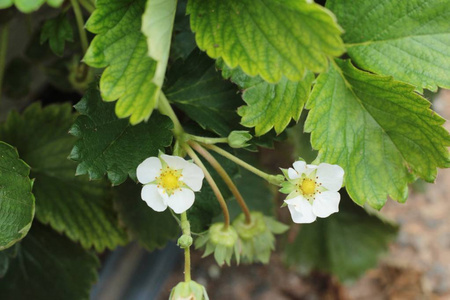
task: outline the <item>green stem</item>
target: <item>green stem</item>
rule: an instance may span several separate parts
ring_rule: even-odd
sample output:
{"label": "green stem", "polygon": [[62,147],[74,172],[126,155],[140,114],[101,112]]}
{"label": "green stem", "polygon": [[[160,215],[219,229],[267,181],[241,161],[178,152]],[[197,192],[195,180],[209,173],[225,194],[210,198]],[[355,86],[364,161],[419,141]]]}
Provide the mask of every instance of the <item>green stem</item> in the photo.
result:
{"label": "green stem", "polygon": [[162,91],[160,93],[158,105],[158,110],[163,114],[167,116],[171,119],[174,124],[174,128],[173,131],[176,137],[181,137],[184,132],[183,128],[182,128],[181,124],[172,108],[168,100]]}
{"label": "green stem", "polygon": [[186,135],[189,140],[191,140],[196,141],[205,144],[211,144],[224,143],[228,143],[228,137],[220,138],[203,137],[187,134]]}
{"label": "green stem", "polygon": [[228,174],[225,170],[220,164],[208,151],[198,144],[190,140],[189,145],[202,156],[206,159],[222,178],[227,185],[230,190],[235,197],[243,212],[245,216],[247,225],[251,223],[251,217],[250,212],[246,203],[244,199],[240,193],[238,189]]}
{"label": "green stem", "polygon": [[[191,281],[190,252],[190,247],[186,247],[184,250],[185,258],[185,268],[184,272],[185,276],[185,282],[187,282]],[[190,228],[190,224],[187,218],[187,214],[188,213],[184,212],[181,215],[181,227],[183,235],[190,236],[191,236]]]}
{"label": "green stem", "polygon": [[91,14],[93,13],[95,9],[95,5],[93,5],[90,1],[86,0],[78,0],[81,6],[87,11]]}
{"label": "green stem", "polygon": [[258,176],[264,179],[270,183],[275,185],[280,186],[284,179],[282,175],[274,175],[268,174],[264,172],[249,164],[228,152],[214,145],[209,145],[205,144],[204,147],[212,150],[237,164],[253,173]]}
{"label": "green stem", "polygon": [[202,170],[204,173],[205,177],[212,189],[222,209],[224,217],[224,224],[225,224],[224,228],[225,230],[229,228],[230,222],[230,218],[228,208],[226,203],[217,185],[205,166],[189,145],[183,143],[183,147],[187,153]]}
{"label": "green stem", "polygon": [[5,66],[7,50],[8,46],[9,30],[9,24],[5,24],[3,28],[1,29],[0,34],[1,35],[0,40],[0,100],[1,102],[2,87],[3,79],[6,66]]}
{"label": "green stem", "polygon": [[74,12],[76,20],[80,38],[83,53],[87,53],[86,52],[88,48],[88,43],[87,36],[86,32],[84,28],[84,22],[82,13],[78,0],[71,0],[71,2]]}

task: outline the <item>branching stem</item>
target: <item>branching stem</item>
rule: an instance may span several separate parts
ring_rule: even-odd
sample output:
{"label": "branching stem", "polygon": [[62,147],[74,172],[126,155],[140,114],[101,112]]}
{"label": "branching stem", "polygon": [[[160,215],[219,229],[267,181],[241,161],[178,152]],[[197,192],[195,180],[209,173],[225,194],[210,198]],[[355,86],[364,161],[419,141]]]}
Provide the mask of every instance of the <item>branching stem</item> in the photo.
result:
{"label": "branching stem", "polygon": [[189,145],[202,156],[206,159],[222,178],[236,199],[242,210],[245,216],[247,225],[251,223],[251,217],[250,212],[246,203],[236,186],[228,174],[225,170],[220,164],[209,152],[196,142],[190,141]]}
{"label": "branching stem", "polygon": [[248,170],[258,176],[266,180],[270,183],[275,185],[280,186],[282,181],[284,180],[282,175],[281,177],[281,174],[280,176],[268,174],[247,163],[239,158],[226,151],[221,148],[214,145],[212,145],[204,144],[203,146],[214,151],[244,168]]}
{"label": "branching stem", "polygon": [[186,135],[189,140],[191,140],[205,144],[211,144],[224,143],[228,143],[228,137],[220,138],[204,137],[187,134]]}

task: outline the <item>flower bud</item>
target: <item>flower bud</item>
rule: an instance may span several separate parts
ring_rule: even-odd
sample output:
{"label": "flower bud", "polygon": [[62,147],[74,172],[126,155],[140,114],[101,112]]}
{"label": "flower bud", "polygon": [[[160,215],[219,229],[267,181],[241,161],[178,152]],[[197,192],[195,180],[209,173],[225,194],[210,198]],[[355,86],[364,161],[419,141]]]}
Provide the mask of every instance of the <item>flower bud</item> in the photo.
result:
{"label": "flower bud", "polygon": [[247,131],[233,131],[229,134],[228,139],[228,143],[230,147],[235,148],[242,148],[251,145],[247,143],[247,142],[252,139],[252,135]]}
{"label": "flower bud", "polygon": [[180,248],[187,248],[191,246],[193,242],[193,238],[189,235],[184,235],[184,234],[178,239],[177,243]]}
{"label": "flower bud", "polygon": [[[235,229],[231,225],[226,229],[224,223],[217,223],[213,224],[205,235],[201,236],[195,241],[195,245],[196,249],[200,248],[205,247],[205,252],[203,256],[204,257],[214,253],[214,257],[217,263],[221,266],[226,262],[230,266],[232,256],[236,253],[237,249],[238,235]],[[239,261],[239,255],[235,258]]]}
{"label": "flower bud", "polygon": [[194,281],[187,282],[181,282],[176,285],[172,290],[169,297],[169,300],[209,300],[206,290],[203,286]]}
{"label": "flower bud", "polygon": [[248,263],[257,262],[268,263],[271,253],[275,248],[275,239],[274,234],[280,234],[285,232],[289,227],[277,221],[271,217],[268,217],[259,212],[251,212],[251,222],[247,224],[244,213],[238,216],[233,223],[233,226],[236,230],[239,236],[241,243],[241,249],[240,256],[242,256],[243,261]]}

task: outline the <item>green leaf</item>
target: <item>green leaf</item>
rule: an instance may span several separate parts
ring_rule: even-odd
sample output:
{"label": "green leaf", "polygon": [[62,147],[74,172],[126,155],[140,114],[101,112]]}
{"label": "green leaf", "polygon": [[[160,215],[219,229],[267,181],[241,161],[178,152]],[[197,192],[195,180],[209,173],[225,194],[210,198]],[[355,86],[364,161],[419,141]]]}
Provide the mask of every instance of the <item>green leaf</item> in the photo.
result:
{"label": "green leaf", "polygon": [[367,70],[384,75],[392,75],[395,79],[413,84],[419,89],[424,88],[436,90],[438,86],[450,88],[450,56],[448,50],[450,46],[450,14],[448,2],[439,0],[413,0],[402,2],[386,0],[377,1],[363,0],[359,1],[345,0],[327,1],[327,5],[336,15],[340,24],[345,30],[344,40],[348,45],[348,54],[357,65]]}
{"label": "green leaf", "polygon": [[19,10],[24,13],[30,13],[37,10],[45,3],[55,8],[61,6],[64,0],[0,0],[0,9],[8,8],[14,4],[17,8]]}
{"label": "green leaf", "polygon": [[216,0],[190,0],[188,4],[187,13],[191,15],[191,28],[196,34],[196,40],[200,49],[207,51],[208,55],[213,58],[222,58],[229,67],[234,68],[239,65],[244,72],[251,76],[261,75],[264,80],[273,83],[280,81],[283,75],[288,79],[294,81],[303,80],[306,70],[317,72],[325,71],[328,64],[328,58],[341,55],[345,50],[340,36],[341,30],[335,21],[334,15],[320,5],[302,0],[273,1],[269,0],[232,0],[228,1]]}
{"label": "green leaf", "polygon": [[147,0],[147,3],[145,11],[142,17],[142,32],[147,37],[148,55],[157,62],[157,65],[153,81],[157,85],[159,89],[161,89],[164,79],[168,62],[172,37],[172,33],[177,5],[177,0]]}
{"label": "green leaf", "polygon": [[223,80],[220,74],[215,70],[214,61],[210,59],[199,51],[194,50],[185,61],[179,60],[173,65],[169,72],[167,86],[165,89],[165,94],[169,100],[182,110],[192,119],[205,129],[211,130],[216,133],[222,136],[227,136],[231,131],[235,129],[238,118],[236,111],[237,107],[242,103],[233,84]]}
{"label": "green leaf", "polygon": [[340,212],[323,219],[318,219],[313,224],[303,224],[293,244],[288,244],[285,250],[287,265],[296,265],[301,269],[310,271],[316,269],[332,273],[342,281],[357,279],[361,275],[368,269],[376,266],[379,256],[386,251],[389,242],[393,240],[398,230],[396,225],[386,223],[375,216],[367,214],[363,209],[351,203],[351,200],[344,196],[340,205]]}
{"label": "green leaf", "polygon": [[64,52],[65,41],[73,42],[73,31],[70,23],[65,14],[62,14],[57,17],[52,19],[48,19],[43,25],[40,37],[40,42],[41,46],[48,39],[51,50],[58,56],[62,56]]}
{"label": "green leaf", "polygon": [[342,166],[346,172],[345,176],[346,186],[351,198],[362,206],[366,201],[371,206],[379,210],[385,203],[388,195],[394,200],[405,201],[408,193],[407,184],[415,178],[409,172],[431,182],[436,178],[437,167],[450,167],[449,153],[446,147],[450,145],[450,134],[441,126],[445,120],[429,109],[430,103],[414,92],[413,86],[396,81],[391,78],[365,72],[357,69],[348,61],[338,60],[329,70],[318,77],[307,106],[310,110],[305,126],[305,131],[312,133],[311,138],[313,147],[319,150],[319,160]]}
{"label": "green leaf", "polygon": [[53,105],[42,108],[38,102],[27,108],[22,115],[12,111],[5,124],[0,127],[0,139],[15,145],[18,149],[21,158],[31,166],[31,177],[36,179],[34,185],[33,190],[36,200],[36,217],[41,223],[49,224],[56,230],[64,233],[74,241],[78,241],[85,247],[94,247],[98,251],[124,244],[127,240],[124,232],[118,226],[118,221],[116,213],[113,208],[110,189],[106,182],[91,182],[85,177],[75,177],[76,163],[67,159],[76,139],[67,133],[75,116],[71,113],[72,108],[69,104]]}
{"label": "green leaf", "polygon": [[243,98],[247,105],[239,108],[238,113],[242,118],[241,124],[247,127],[255,127],[256,136],[260,136],[268,132],[273,128],[279,134],[283,132],[292,119],[298,122],[305,103],[309,96],[314,76],[311,72],[307,72],[302,81],[294,82],[282,77],[278,83],[272,84],[265,81],[260,77],[251,77],[247,75],[239,68],[231,69],[224,64],[220,59],[217,64],[222,71],[224,78],[230,79],[238,85],[243,91]]}
{"label": "green leaf", "polygon": [[116,113],[119,118],[124,118],[130,116],[130,124],[136,124],[148,118],[152,112],[157,102],[158,86],[152,82],[155,72],[157,63],[148,56],[147,41],[141,30],[141,19],[145,6],[145,0],[118,0],[113,3],[108,0],[97,0],[96,9],[87,22],[86,28],[97,36],[93,39],[83,60],[89,65],[96,68],[105,68],[100,81],[100,87],[102,98],[106,101],[115,101],[119,99],[116,105]]}
{"label": "green leaf", "polygon": [[17,152],[12,146],[0,141],[0,250],[8,248],[26,236],[31,226],[32,221],[34,217],[34,212],[35,208],[34,197],[32,193],[32,182],[29,177],[30,167],[24,161],[20,160]]}
{"label": "green leaf", "polygon": [[165,246],[169,240],[175,239],[179,233],[179,227],[169,210],[162,212],[157,212],[150,208],[141,198],[141,191],[142,185],[138,185],[130,181],[114,189],[114,201],[115,207],[118,212],[121,223],[126,229],[130,237],[136,240],[149,251]]}
{"label": "green leaf", "polygon": [[79,138],[74,147],[69,157],[78,162],[77,175],[88,174],[90,179],[100,179],[108,173],[108,179],[115,185],[123,183],[128,175],[136,181],[136,169],[139,164],[148,157],[158,155],[159,151],[170,145],[172,141],[172,132],[173,124],[170,119],[155,112],[148,121],[134,126],[130,125],[127,120],[116,118],[114,111],[114,104],[103,102],[95,85],[90,87],[82,99],[74,108],[81,114],[76,120],[69,132]]}
{"label": "green leaf", "polygon": [[15,259],[9,259],[10,265],[5,277],[0,282],[0,293],[3,299],[30,299],[37,300],[60,299],[70,300],[89,299],[91,285],[97,280],[97,269],[100,265],[97,257],[65,237],[58,234],[49,228],[35,222],[28,236],[21,242]]}

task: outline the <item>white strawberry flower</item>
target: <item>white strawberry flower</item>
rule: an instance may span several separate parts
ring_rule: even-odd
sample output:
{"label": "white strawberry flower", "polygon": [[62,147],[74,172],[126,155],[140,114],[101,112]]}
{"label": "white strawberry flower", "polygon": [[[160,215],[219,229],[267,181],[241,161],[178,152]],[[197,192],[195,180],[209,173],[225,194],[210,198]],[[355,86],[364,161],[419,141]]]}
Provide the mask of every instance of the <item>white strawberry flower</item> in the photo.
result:
{"label": "white strawberry flower", "polygon": [[321,163],[317,166],[307,164],[303,161],[296,161],[293,165],[293,167],[283,171],[288,181],[284,182],[281,191],[288,194],[285,202],[288,206],[292,218],[295,223],[311,223],[315,221],[316,217],[325,218],[339,210],[340,195],[338,192],[343,184],[344,170],[339,166],[326,163]]}
{"label": "white strawberry flower", "polygon": [[149,207],[158,212],[165,211],[168,205],[175,213],[180,214],[186,211],[193,205],[195,197],[194,192],[200,191],[204,176],[203,171],[195,164],[180,157],[162,154],[158,157],[150,157],[143,161],[137,168],[137,179],[144,185],[141,192],[141,198],[146,202]]}

